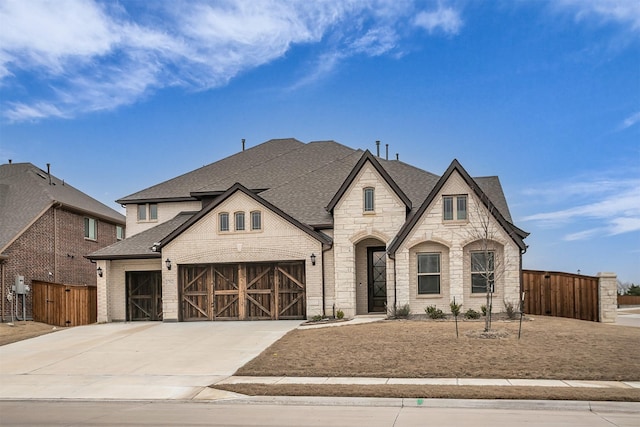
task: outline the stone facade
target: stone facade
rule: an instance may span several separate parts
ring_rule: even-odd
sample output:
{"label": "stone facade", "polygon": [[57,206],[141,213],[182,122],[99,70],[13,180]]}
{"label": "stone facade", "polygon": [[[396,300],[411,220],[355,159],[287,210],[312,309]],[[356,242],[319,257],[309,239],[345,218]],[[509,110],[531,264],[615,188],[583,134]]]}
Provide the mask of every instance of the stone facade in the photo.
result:
{"label": "stone facade", "polygon": [[[406,220],[406,206],[389,185],[370,163],[366,163],[359,172],[334,209],[334,249],[336,306],[344,312],[346,317],[351,317],[357,314],[357,296],[364,293],[358,289],[366,287],[366,249],[355,250],[371,246],[387,246],[398,232]],[[374,212],[364,212],[364,188],[374,188]],[[387,296],[393,295],[393,262],[387,257]],[[366,245],[357,245],[366,240]]]}
{"label": "stone facade", "polygon": [[605,272],[597,273],[599,280],[598,292],[599,300],[599,321],[603,323],[615,323],[617,318],[617,276],[615,273]]}
{"label": "stone facade", "polygon": [[[504,311],[504,301],[517,301],[520,287],[519,260],[519,249],[507,233],[479,200],[460,175],[456,172],[452,174],[400,248],[396,253],[396,260],[398,307],[410,302],[413,313],[423,313],[426,306],[433,305],[445,312],[449,312],[449,305],[455,296],[456,303],[463,304],[463,310],[471,308],[479,312],[481,306],[486,304],[486,293],[471,294],[471,252],[487,249],[495,252],[495,291],[493,295],[493,312]],[[417,254],[422,252],[437,253],[441,254],[441,293],[436,295],[418,295],[417,284]],[[442,199],[443,195],[467,195],[468,219],[463,221],[443,221],[443,212]]]}

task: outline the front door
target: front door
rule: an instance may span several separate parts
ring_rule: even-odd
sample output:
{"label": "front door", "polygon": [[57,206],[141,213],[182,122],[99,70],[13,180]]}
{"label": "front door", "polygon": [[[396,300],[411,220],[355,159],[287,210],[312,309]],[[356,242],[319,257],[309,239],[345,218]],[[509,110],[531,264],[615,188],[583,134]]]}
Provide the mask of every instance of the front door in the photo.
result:
{"label": "front door", "polygon": [[385,312],[387,299],[386,290],[386,247],[371,247],[367,249],[368,281],[368,312]]}

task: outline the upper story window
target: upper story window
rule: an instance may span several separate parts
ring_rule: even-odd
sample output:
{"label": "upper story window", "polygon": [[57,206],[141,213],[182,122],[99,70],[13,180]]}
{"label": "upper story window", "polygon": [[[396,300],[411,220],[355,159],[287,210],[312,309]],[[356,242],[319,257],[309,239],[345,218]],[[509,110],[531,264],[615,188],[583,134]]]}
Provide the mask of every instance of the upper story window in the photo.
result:
{"label": "upper story window", "polygon": [[245,229],[245,216],[244,212],[237,212],[234,214],[235,220],[235,230],[238,231],[244,231]]}
{"label": "upper story window", "polygon": [[250,215],[251,217],[251,230],[261,230],[262,226],[261,225],[261,212],[259,211],[252,211]]}
{"label": "upper story window", "polygon": [[219,214],[219,230],[223,232],[229,231],[229,214],[225,212]]}
{"label": "upper story window", "polygon": [[84,236],[86,239],[93,240],[97,240],[97,220],[93,218],[85,217],[84,220]]}
{"label": "upper story window", "polygon": [[137,217],[138,221],[157,221],[158,217],[158,205],[154,203],[148,204],[138,204],[137,207],[138,208]]}
{"label": "upper story window", "polygon": [[124,238],[124,227],[120,225],[116,225],[116,239],[119,240],[123,240]]}
{"label": "upper story window", "polygon": [[443,196],[443,221],[449,221],[457,220],[459,221],[467,219],[467,195],[459,195],[455,196]]}
{"label": "upper story window", "polygon": [[472,293],[487,293],[487,285],[491,293],[494,291],[494,284],[495,276],[494,272],[495,264],[495,253],[492,251],[482,251],[478,252],[471,252],[471,289]]}
{"label": "upper story window", "polygon": [[418,295],[435,294],[440,294],[440,275],[441,271],[440,264],[440,253],[417,253],[418,269]]}
{"label": "upper story window", "polygon": [[363,192],[364,202],[363,201],[364,212],[374,212],[375,208],[374,200],[375,192],[374,188],[370,187],[366,187],[368,188],[364,188]]}

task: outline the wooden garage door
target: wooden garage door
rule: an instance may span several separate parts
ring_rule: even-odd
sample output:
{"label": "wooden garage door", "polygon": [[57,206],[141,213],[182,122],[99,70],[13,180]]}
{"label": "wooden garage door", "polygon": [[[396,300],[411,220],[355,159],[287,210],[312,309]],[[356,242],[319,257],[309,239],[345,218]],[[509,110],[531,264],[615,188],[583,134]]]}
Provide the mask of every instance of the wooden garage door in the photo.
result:
{"label": "wooden garage door", "polygon": [[259,320],[304,319],[306,315],[305,303],[306,295],[304,262],[219,264],[192,266],[180,266],[181,312],[181,319],[185,321],[194,320]]}
{"label": "wooden garage door", "polygon": [[127,321],[148,320],[162,320],[162,296],[161,271],[141,271],[139,272],[126,272],[127,301]]}

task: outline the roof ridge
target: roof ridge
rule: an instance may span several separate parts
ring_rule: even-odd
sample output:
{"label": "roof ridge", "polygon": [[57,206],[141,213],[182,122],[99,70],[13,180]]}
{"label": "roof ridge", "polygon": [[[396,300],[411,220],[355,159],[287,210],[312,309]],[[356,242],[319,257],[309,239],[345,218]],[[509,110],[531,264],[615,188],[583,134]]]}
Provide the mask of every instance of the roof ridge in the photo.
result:
{"label": "roof ridge", "polygon": [[[279,184],[269,188],[265,193],[266,195],[270,190],[274,190],[290,184],[292,182],[299,180],[299,178],[312,174],[337,162],[341,162],[345,159],[357,153],[356,149],[352,149],[353,151],[347,155],[338,157],[331,160],[323,163],[317,167],[313,169],[309,170]],[[314,141],[317,142],[333,142],[331,141]],[[343,146],[349,148],[351,147]]]}

